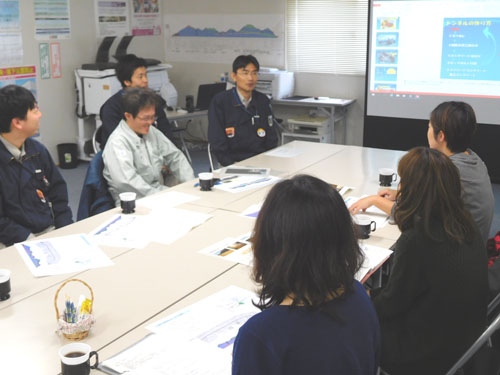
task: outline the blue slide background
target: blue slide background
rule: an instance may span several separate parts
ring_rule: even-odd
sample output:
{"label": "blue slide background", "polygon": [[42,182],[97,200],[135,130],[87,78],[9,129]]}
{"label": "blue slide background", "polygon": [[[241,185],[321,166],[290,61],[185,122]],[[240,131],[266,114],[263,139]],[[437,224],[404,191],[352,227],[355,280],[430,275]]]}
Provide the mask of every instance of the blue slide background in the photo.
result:
{"label": "blue slide background", "polygon": [[[441,79],[474,80],[479,80],[500,81],[500,18],[445,18],[444,20],[441,74]],[[452,44],[458,44],[453,47]]]}

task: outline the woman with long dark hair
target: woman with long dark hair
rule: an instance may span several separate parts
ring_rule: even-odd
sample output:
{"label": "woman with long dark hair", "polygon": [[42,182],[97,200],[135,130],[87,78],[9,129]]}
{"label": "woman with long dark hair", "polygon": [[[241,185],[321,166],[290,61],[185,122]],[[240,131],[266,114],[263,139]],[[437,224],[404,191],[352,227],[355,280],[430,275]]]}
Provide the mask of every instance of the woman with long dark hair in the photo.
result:
{"label": "woman with long dark hair", "polygon": [[401,235],[394,246],[393,265],[387,285],[379,291],[372,291],[373,301],[380,321],[382,345],[381,367],[392,375],[431,374],[444,374],[484,330],[486,321],[487,294],[488,290],[486,253],[481,235],[461,197],[461,187],[458,169],[445,154],[431,148],[420,147],[410,150],[400,161],[398,170],[401,180],[397,195],[394,215],[395,221],[401,231]]}
{"label": "woman with long dark hair", "polygon": [[260,211],[254,230],[253,239],[254,259],[253,278],[261,285],[260,298],[256,305],[263,311],[250,319],[240,330],[235,342],[233,356],[233,374],[358,374],[368,375],[377,373],[379,350],[379,325],[372,304],[363,287],[354,277],[361,265],[363,256],[356,239],[351,217],[340,195],[328,184],[314,177],[302,175],[279,183],[271,189]]}

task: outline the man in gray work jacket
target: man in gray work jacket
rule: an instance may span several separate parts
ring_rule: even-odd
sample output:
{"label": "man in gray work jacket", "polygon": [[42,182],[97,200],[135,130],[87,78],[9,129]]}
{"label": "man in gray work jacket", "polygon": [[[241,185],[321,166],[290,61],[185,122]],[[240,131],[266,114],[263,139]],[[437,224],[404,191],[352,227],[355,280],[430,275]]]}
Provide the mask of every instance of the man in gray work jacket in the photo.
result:
{"label": "man in gray work jacket", "polygon": [[193,170],[182,152],[162,133],[152,125],[156,121],[155,108],[157,104],[157,96],[152,90],[143,88],[130,88],[121,97],[125,120],[121,120],[118,126],[112,133],[107,142],[106,147],[103,152],[104,168],[104,176],[109,186],[109,190],[116,204],[119,205],[119,194],[123,192],[135,192],[139,198],[167,189],[163,181],[163,171],[168,170],[180,183],[194,178]]}

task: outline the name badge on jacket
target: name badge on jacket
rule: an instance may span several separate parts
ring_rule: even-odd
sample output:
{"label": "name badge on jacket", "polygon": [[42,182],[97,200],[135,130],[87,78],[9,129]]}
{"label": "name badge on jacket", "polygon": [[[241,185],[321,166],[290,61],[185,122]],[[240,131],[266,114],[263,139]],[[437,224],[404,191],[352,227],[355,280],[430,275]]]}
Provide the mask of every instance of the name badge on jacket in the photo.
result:
{"label": "name badge on jacket", "polygon": [[235,135],[235,127],[227,127],[229,128],[225,128],[225,132],[227,137],[229,138],[233,138]]}

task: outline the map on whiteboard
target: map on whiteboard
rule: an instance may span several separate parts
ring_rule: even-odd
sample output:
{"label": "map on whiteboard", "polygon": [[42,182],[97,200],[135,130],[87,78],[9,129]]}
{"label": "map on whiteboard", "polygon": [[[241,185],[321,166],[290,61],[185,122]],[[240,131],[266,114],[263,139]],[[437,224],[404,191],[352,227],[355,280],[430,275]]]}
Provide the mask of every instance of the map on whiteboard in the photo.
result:
{"label": "map on whiteboard", "polygon": [[277,67],[284,67],[284,17],[278,14],[254,15],[247,14],[226,16],[214,15],[166,15],[164,19],[166,41],[167,61],[176,61],[222,63],[231,63],[238,54],[252,54],[256,56],[261,64]]}

